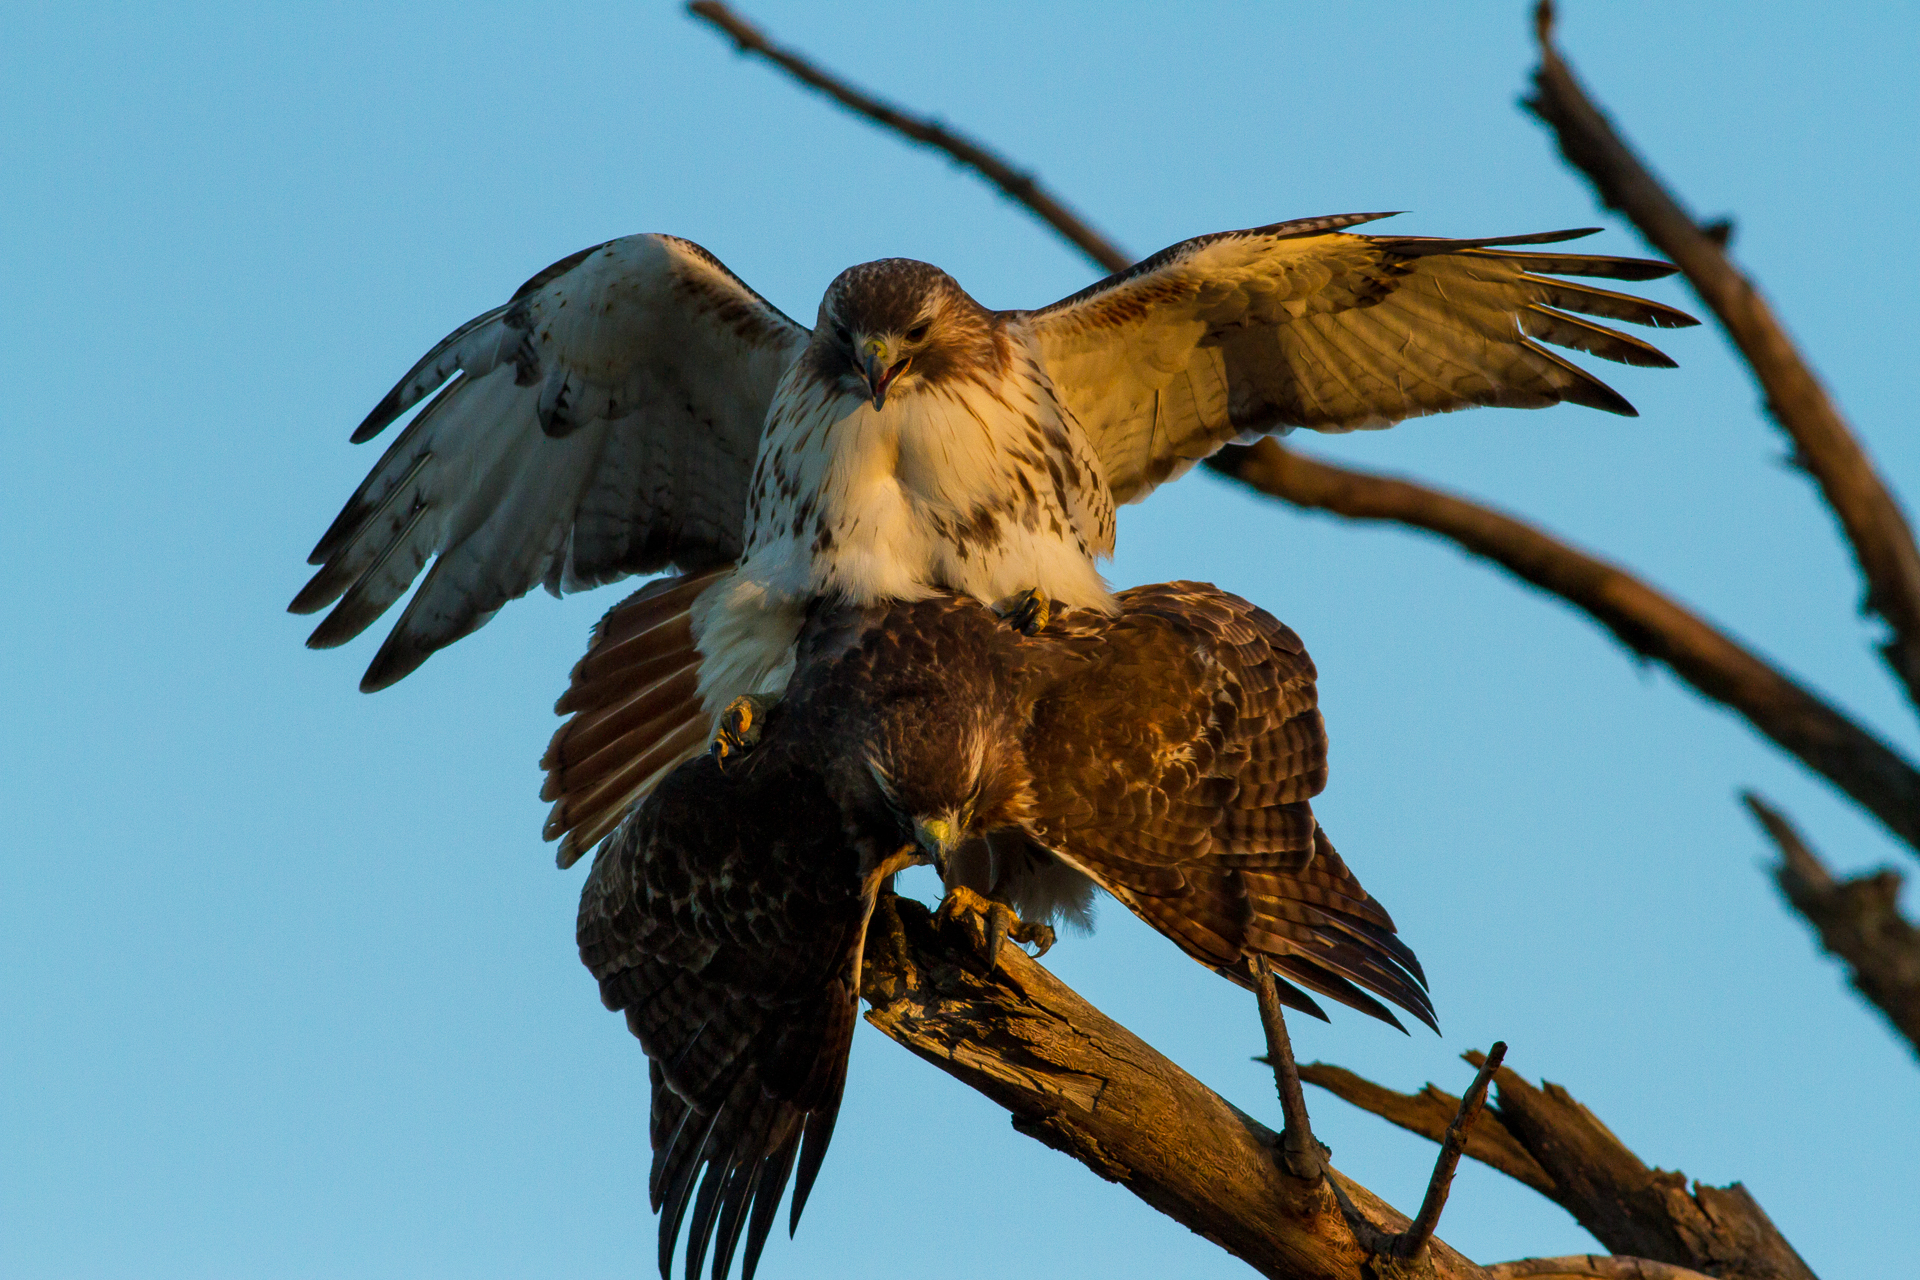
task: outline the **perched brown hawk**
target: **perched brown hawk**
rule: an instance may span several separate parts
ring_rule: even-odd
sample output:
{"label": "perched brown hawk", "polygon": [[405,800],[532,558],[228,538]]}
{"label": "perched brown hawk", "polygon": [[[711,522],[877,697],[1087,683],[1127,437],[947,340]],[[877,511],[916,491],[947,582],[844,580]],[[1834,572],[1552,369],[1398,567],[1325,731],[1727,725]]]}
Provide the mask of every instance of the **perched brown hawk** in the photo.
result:
{"label": "perched brown hawk", "polygon": [[[337,646],[365,630],[435,561],[361,681],[367,691],[387,686],[538,583],[557,593],[669,568],[706,575],[659,591],[630,623],[660,682],[637,689],[620,733],[557,745],[563,767],[590,763],[602,786],[583,806],[570,791],[547,824],[565,866],[609,832],[630,803],[710,736],[719,713],[742,696],[777,697],[791,673],[793,641],[813,601],[913,600],[944,588],[992,603],[1031,589],[1072,609],[1114,609],[1096,564],[1113,550],[1115,504],[1136,500],[1237,436],[1301,427],[1342,432],[1475,405],[1535,407],[1566,401],[1631,415],[1625,399],[1543,343],[1636,365],[1671,365],[1656,348],[1582,316],[1668,327],[1695,323],[1674,308],[1553,276],[1647,280],[1671,273],[1667,264],[1542,249],[1586,231],[1469,240],[1355,235],[1342,230],[1386,215],[1353,213],[1192,238],[1040,311],[989,311],[935,266],[895,258],[850,268],[827,288],[812,332],[780,313],[696,244],[664,235],[629,236],[579,252],[535,275],[507,303],[460,326],[407,373],[353,434],[366,441],[438,389],[357,490],[311,554],[319,570],[290,606],[303,614],[333,605],[308,644]],[[1068,875],[1056,887],[1062,904],[1079,892]]]}
{"label": "perched brown hawk", "polygon": [[652,1059],[652,1200],[659,1213],[663,1277],[684,1224],[690,1280],[712,1244],[714,1280],[723,1279],[742,1238],[750,1278],[790,1174],[796,1177],[790,1222],[796,1224],[830,1137],[845,1081],[867,921],[885,881],[911,861],[934,860],[947,880],[1018,898],[1036,870],[1057,861],[1104,887],[1195,959],[1248,986],[1254,956],[1270,960],[1287,1004],[1324,1018],[1310,990],[1399,1026],[1383,999],[1434,1025],[1420,964],[1335,852],[1308,805],[1326,779],[1326,737],[1316,705],[1313,667],[1297,636],[1262,610],[1205,584],[1173,583],[1121,592],[1112,608],[1063,611],[1028,637],[970,598],[945,594],[889,605],[816,607],[799,632],[793,678],[754,747],[725,763],[709,754],[672,769],[597,855],[583,894],[578,933],[582,958]]}

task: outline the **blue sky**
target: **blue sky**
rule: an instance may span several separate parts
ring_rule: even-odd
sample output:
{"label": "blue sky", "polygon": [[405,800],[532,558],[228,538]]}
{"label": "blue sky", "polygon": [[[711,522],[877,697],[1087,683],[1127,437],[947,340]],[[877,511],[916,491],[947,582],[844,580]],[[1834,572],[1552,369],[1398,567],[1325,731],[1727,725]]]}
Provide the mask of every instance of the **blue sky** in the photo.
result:
{"label": "blue sky", "polygon": [[[895,253],[938,261],[989,306],[1039,305],[1092,278],[1048,232],[939,158],[903,147],[744,61],[670,5],[612,5],[16,6],[0,43],[0,239],[6,456],[0,536],[12,592],[0,628],[11,691],[0,705],[0,1274],[24,1277],[463,1277],[650,1274],[643,1058],[576,961],[571,926],[582,872],[552,869],[535,769],[569,665],[611,593],[524,601],[387,693],[354,692],[380,631],[329,654],[300,647],[310,621],[285,615],[309,547],[376,455],[347,432],[428,344],[570,250],[633,230],[689,235],[802,320],[841,267]],[[1401,1088],[1465,1085],[1459,1052],[1504,1037],[1518,1071],[1566,1084],[1650,1163],[1748,1187],[1827,1280],[1884,1272],[1878,1226],[1912,1212],[1920,1072],[1776,900],[1735,789],[1755,785],[1790,810],[1835,865],[1915,864],[1878,829],[1727,715],[1628,658],[1582,617],[1427,538],[1287,511],[1197,474],[1124,514],[1113,581],[1208,578],[1268,606],[1302,633],[1319,665],[1335,765],[1320,817],[1425,962],[1446,1036],[1402,1037],[1352,1014],[1294,1028],[1298,1050]],[[757,5],[751,15],[873,87],[946,116],[1030,165],[1138,254],[1196,233],[1312,214],[1401,207],[1393,231],[1488,235],[1601,223],[1596,251],[1638,252],[1514,106],[1531,61],[1522,5],[1411,6]],[[1736,244],[1897,486],[1920,486],[1907,394],[1920,21],[1905,5],[1570,4],[1562,41],[1589,82],[1700,213],[1736,216]],[[1920,734],[1871,653],[1850,560],[1716,331],[1660,334],[1680,371],[1604,370],[1644,416],[1481,411],[1303,447],[1480,494],[1640,569],[1915,752]],[[1246,1275],[1242,1265],[1007,1125],[1004,1114],[863,1028],[839,1133],[798,1238],[769,1245],[762,1275]],[[1047,961],[1066,980],[1244,1108],[1276,1121],[1253,1003],[1109,904],[1093,937],[1065,939]],[[1562,1211],[1496,1174],[1465,1170],[1440,1234],[1482,1261],[1593,1247]],[[1316,1094],[1315,1121],[1340,1166],[1404,1208],[1417,1202],[1432,1148]]]}

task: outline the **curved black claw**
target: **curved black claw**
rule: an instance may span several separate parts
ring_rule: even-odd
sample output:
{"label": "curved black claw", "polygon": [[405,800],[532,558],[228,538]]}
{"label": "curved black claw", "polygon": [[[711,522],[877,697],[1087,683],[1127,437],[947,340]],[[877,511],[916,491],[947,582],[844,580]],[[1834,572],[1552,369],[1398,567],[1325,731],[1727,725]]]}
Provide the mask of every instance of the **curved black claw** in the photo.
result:
{"label": "curved black claw", "polygon": [[764,730],[767,713],[776,702],[777,698],[761,695],[744,695],[734,699],[719,716],[715,734],[709,745],[709,750],[724,770],[730,760],[744,754],[757,744]]}
{"label": "curved black claw", "polygon": [[1051,601],[1042,589],[1034,586],[1009,598],[996,607],[996,612],[1015,629],[1028,636],[1032,636],[1044,629],[1051,617]]}

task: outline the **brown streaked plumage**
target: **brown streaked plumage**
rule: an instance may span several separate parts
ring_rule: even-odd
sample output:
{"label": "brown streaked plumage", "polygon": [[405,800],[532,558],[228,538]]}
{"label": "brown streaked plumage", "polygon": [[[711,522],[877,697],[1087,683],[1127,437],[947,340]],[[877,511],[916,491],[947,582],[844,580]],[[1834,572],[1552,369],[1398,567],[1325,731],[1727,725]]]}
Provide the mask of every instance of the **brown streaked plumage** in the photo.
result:
{"label": "brown streaked plumage", "polygon": [[[1379,996],[1434,1025],[1420,965],[1320,831],[1308,803],[1326,781],[1326,739],[1316,704],[1313,667],[1296,635],[1260,609],[1205,584],[1170,583],[1122,593],[1117,614],[1073,610],[1027,637],[975,602],[950,595],[885,605],[817,608],[798,638],[795,675],[757,745],[725,766],[708,754],[673,769],[600,849],[583,893],[578,930],[582,958],[652,1059],[652,1203],[659,1212],[662,1276],[685,1226],[689,1280],[712,1246],[714,1280],[722,1280],[742,1239],[750,1278],[790,1173],[795,1175],[794,1224],[826,1150],[845,1081],[865,929],[876,895],[895,870],[932,855],[947,862],[990,837],[1007,843],[997,870],[1014,881],[984,886],[1016,898],[1033,865],[1061,859],[1098,882],[1195,959],[1246,985],[1253,955],[1271,959],[1286,1003],[1324,1018],[1305,988],[1400,1026]],[[951,842],[929,849],[927,830],[942,829]]]}
{"label": "brown streaked plumage", "polygon": [[604,1004],[621,1012],[652,1061],[650,1200],[660,1214],[659,1251],[663,1278],[684,1223],[687,1237],[687,1277],[694,1280],[711,1243],[715,1279],[723,1278],[743,1237],[745,1276],[751,1277],[790,1175],[796,1178],[789,1225],[796,1226],[830,1139],[845,1083],[866,922],[881,882],[900,865],[897,821],[836,800],[827,780],[793,739],[774,738],[765,750],[724,775],[711,756],[696,757],[669,774],[599,853],[583,892],[577,934],[582,960],[598,980]]}
{"label": "brown streaked plumage", "polygon": [[406,374],[353,435],[367,440],[437,390],[341,511],[310,557],[320,568],[290,606],[302,614],[333,606],[308,643],[337,646],[369,627],[433,563],[361,682],[368,691],[390,684],[538,583],[557,593],[662,569],[725,570],[667,621],[658,601],[641,606],[663,664],[697,653],[694,679],[660,689],[646,732],[623,731],[589,767],[606,781],[602,799],[550,822],[565,864],[702,735],[691,729],[744,693],[777,698],[793,665],[792,644],[807,610],[820,599],[867,604],[951,591],[990,602],[1036,587],[1067,608],[1113,610],[1096,564],[1113,550],[1115,504],[1137,500],[1239,434],[1304,428],[1343,432],[1476,405],[1536,407],[1564,401],[1630,414],[1626,400],[1543,343],[1640,366],[1672,363],[1650,345],[1581,316],[1666,327],[1694,323],[1674,308],[1560,277],[1647,280],[1670,273],[1662,262],[1563,253],[1551,245],[1584,232],[1453,240],[1347,232],[1381,215],[1354,214],[1198,236],[1039,311],[990,311],[935,266],[896,258],[849,268],[827,289],[811,332],[778,312],[699,246],[668,236],[627,236],[572,256],[535,275],[506,304],[459,327]]}

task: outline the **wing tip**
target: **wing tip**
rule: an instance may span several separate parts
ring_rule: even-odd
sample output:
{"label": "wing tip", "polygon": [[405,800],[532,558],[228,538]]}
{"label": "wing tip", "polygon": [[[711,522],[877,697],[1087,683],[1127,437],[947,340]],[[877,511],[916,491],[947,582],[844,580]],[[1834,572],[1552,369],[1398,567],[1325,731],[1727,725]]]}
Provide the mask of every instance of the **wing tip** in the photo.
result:
{"label": "wing tip", "polygon": [[363,675],[358,686],[360,692],[367,694],[375,693],[390,687],[415,671],[431,656],[432,650],[421,650],[403,641],[397,632],[388,638]]}

